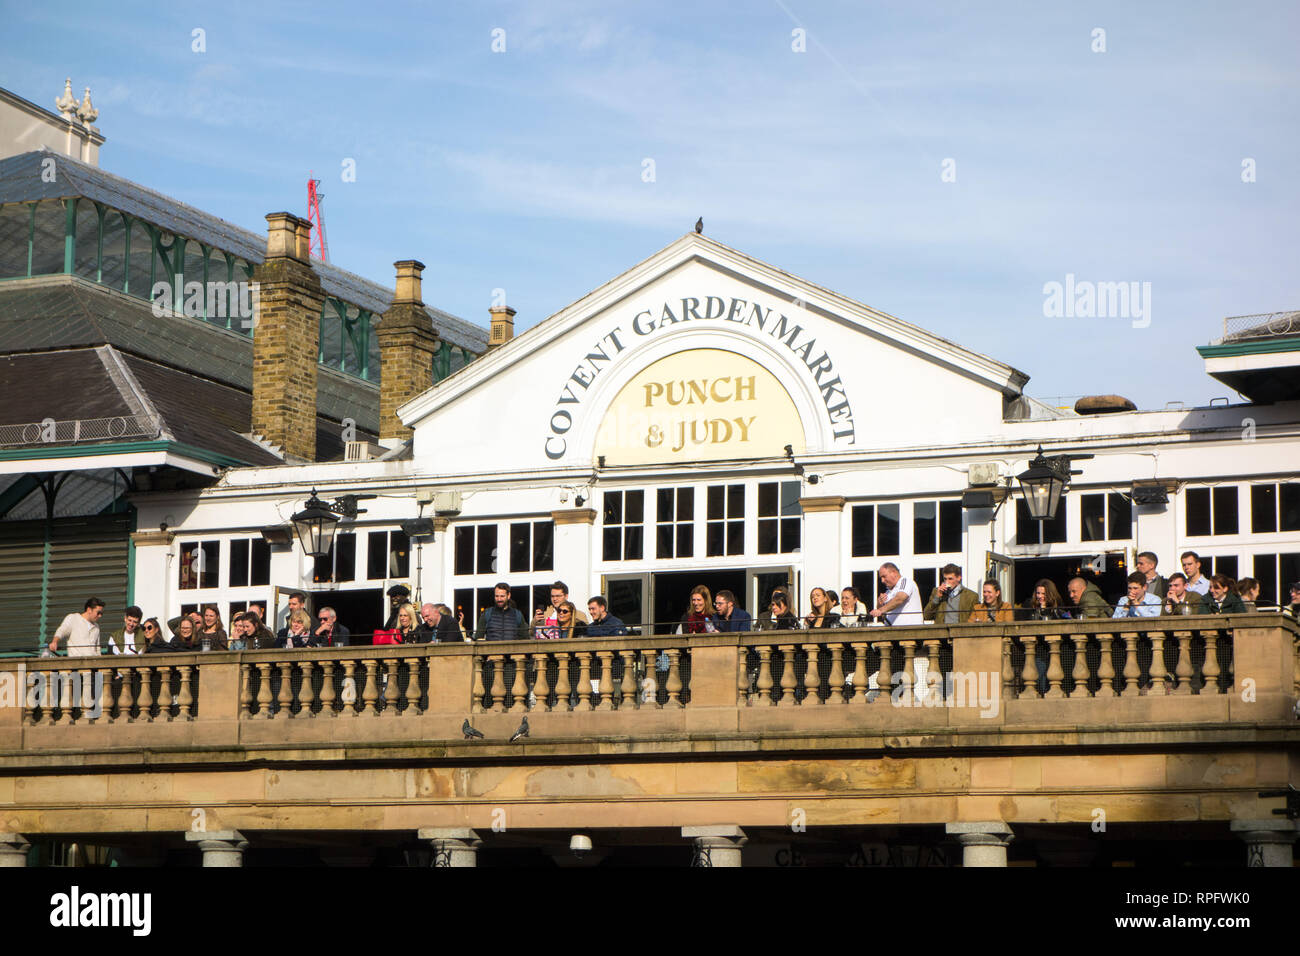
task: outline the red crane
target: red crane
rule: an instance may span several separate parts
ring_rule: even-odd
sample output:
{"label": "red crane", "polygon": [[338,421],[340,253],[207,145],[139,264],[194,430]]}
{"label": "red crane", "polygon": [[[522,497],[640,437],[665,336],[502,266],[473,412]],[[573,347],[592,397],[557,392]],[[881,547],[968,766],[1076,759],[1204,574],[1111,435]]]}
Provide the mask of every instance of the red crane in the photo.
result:
{"label": "red crane", "polygon": [[321,202],[325,195],[317,190],[321,180],[313,178],[313,174],[309,173],[308,187],[308,218],[312,225],[311,232],[310,251],[312,256],[324,262],[329,263],[325,226]]}

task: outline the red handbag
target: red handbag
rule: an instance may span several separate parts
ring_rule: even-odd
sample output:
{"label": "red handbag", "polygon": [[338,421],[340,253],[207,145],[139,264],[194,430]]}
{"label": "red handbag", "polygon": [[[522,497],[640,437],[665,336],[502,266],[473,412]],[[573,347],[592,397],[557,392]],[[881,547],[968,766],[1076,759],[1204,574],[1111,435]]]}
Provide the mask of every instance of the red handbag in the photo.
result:
{"label": "red handbag", "polygon": [[373,639],[372,643],[375,645],[393,645],[402,643],[400,632],[396,629],[376,629],[373,634]]}

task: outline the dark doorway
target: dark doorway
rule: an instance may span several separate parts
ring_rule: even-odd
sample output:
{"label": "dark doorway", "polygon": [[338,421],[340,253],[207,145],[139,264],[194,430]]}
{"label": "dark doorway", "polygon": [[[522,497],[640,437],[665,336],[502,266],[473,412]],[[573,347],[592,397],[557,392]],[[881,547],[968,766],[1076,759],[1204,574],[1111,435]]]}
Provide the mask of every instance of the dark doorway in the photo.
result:
{"label": "dark doorway", "polygon": [[388,609],[388,600],[381,588],[355,590],[321,591],[309,593],[309,604],[314,616],[324,607],[332,607],[336,611],[338,623],[348,628],[351,635],[350,641],[352,645],[371,645],[373,638],[373,631],[384,626]]}
{"label": "dark doorway", "polygon": [[[655,573],[653,582],[655,634],[671,634],[689,609],[689,596],[692,589],[699,584],[706,585],[715,596],[718,590],[726,589],[732,591],[742,605],[745,600],[746,574],[745,569],[726,569],[683,572]],[[707,610],[711,614],[715,611],[711,606]]]}
{"label": "dark doorway", "polygon": [[1056,586],[1064,602],[1068,604],[1067,584],[1072,577],[1081,577],[1096,584],[1108,602],[1114,604],[1118,597],[1126,593],[1126,578],[1130,572],[1124,553],[1110,553],[1102,556],[1104,571],[1098,575],[1090,564],[1096,555],[1048,558],[1018,559],[1014,561],[1015,579],[1015,594],[1012,600],[1018,606],[1026,606],[1031,599],[1035,585],[1041,578],[1051,580]]}

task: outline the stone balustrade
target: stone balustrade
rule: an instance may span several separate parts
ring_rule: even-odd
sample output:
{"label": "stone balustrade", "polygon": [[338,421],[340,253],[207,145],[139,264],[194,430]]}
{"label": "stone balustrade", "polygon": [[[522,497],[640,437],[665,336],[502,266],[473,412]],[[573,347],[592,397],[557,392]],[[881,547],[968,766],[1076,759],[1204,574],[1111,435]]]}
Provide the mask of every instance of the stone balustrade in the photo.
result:
{"label": "stone balustrade", "polygon": [[199,714],[198,654],[157,657],[129,657],[61,658],[20,661],[14,671],[14,683],[21,687],[23,724],[53,726],[92,723],[144,723],[194,720]]}

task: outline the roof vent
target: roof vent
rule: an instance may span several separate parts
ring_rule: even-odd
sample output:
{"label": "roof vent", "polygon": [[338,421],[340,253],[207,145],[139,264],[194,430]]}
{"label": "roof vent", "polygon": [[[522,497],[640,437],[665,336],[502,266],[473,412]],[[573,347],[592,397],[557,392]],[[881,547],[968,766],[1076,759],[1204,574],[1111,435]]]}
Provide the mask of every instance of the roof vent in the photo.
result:
{"label": "roof vent", "polygon": [[1136,410],[1135,404],[1126,398],[1116,395],[1099,395],[1080,398],[1075,404],[1074,409],[1077,414],[1084,415],[1094,415],[1109,414]]}
{"label": "roof vent", "polygon": [[382,454],[387,450],[380,445],[365,441],[348,441],[345,445],[345,451],[344,460],[348,462],[368,461]]}

